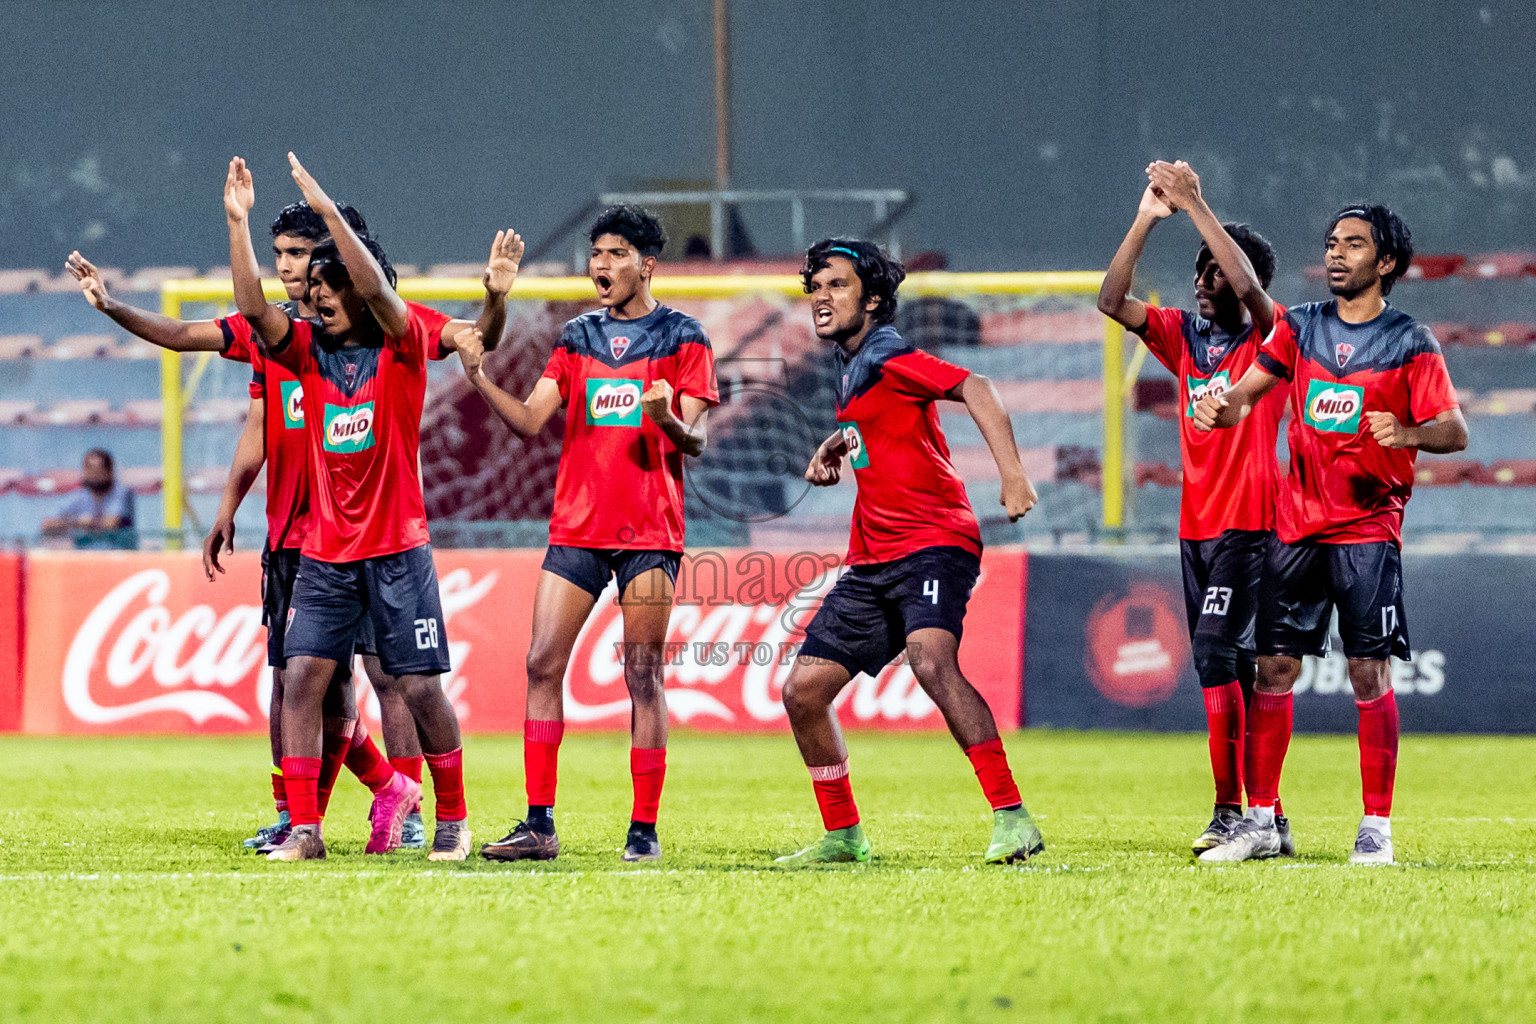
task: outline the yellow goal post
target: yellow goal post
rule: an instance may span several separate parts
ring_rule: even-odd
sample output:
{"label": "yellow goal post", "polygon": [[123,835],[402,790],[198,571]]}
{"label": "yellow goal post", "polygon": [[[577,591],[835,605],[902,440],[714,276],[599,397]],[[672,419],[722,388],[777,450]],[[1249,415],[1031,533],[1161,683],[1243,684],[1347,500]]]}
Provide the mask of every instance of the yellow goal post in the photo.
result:
{"label": "yellow goal post", "polygon": [[[1145,350],[1139,346],[1127,366],[1125,331],[1106,317],[1103,342],[1102,526],[1111,536],[1124,528],[1126,477],[1125,463],[1126,401]],[[1053,272],[911,273],[900,288],[904,297],[1016,296],[1021,297],[1096,295],[1104,278],[1100,271],[1057,271]],[[182,354],[168,351],[161,355],[163,519],[167,547],[180,546],[185,495],[183,455],[183,415],[210,356],[207,352],[194,357],[189,375]],[[801,280],[794,274],[744,275],[661,275],[653,281],[652,291],[660,299],[727,299],[756,295],[803,299]],[[186,305],[199,304],[227,311],[234,298],[230,281],[214,279],[172,279],[161,284],[161,312],[179,320]],[[480,279],[413,277],[400,279],[396,289],[403,298],[419,302],[475,302],[484,295]],[[508,301],[578,301],[595,299],[593,286],[587,277],[522,277],[515,283]],[[266,296],[273,301],[287,298],[279,281],[263,280]]]}

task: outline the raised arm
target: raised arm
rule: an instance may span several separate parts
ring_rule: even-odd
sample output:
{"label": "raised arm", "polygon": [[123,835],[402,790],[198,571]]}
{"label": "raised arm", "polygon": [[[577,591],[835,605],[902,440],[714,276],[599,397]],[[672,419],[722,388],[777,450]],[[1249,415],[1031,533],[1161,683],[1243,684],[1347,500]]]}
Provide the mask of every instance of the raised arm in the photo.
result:
{"label": "raised arm", "polygon": [[541,377],[534,387],[527,401],[520,401],[497,385],[484,374],[482,364],[484,349],[478,328],[471,327],[457,336],[457,350],[466,376],[494,412],[519,436],[525,438],[533,436],[540,432],[561,404],[559,385],[551,378]]}
{"label": "raised arm", "polygon": [[244,428],[238,441],[230,471],[224,486],[218,511],[212,527],[203,544],[203,565],[207,578],[212,582],[216,571],[221,574],[226,572],[219,560],[221,553],[232,554],[234,550],[235,514],[258,475],[264,462],[264,438],[265,398],[253,398],[250,403]]}
{"label": "raised arm", "polygon": [[1173,209],[1149,186],[1143,193],[1134,221],[1114,256],[1102,282],[1098,300],[1098,310],[1137,334],[1143,331],[1147,323],[1146,304],[1130,294],[1136,267],[1150,232],[1157,222],[1172,215]]}
{"label": "raised arm", "polygon": [[643,413],[654,421],[668,438],[686,455],[694,457],[701,455],[707,444],[707,427],[708,403],[685,392],[680,401],[681,418],[672,412],[673,388],[668,380],[657,378],[645,391],[641,399]]}
{"label": "raised arm", "polygon": [[1236,385],[1222,394],[1207,394],[1195,405],[1192,415],[1193,426],[1202,431],[1234,427],[1248,416],[1254,406],[1280,382],[1280,378],[1267,372],[1255,362]]}
{"label": "raised arm", "polygon": [[1009,417],[992,382],[986,377],[972,372],[948,396],[963,402],[987,444],[998,467],[1002,485],[1000,502],[1005,508],[1010,521],[1017,522],[1038,502],[1038,495],[1024,470]]}
{"label": "raised arm", "polygon": [[524,250],[523,240],[511,229],[497,232],[482,280],[485,290],[482,311],[476,321],[452,320],[443,329],[441,346],[446,351],[457,350],[456,337],[471,327],[478,329],[482,345],[486,351],[494,350],[499,344],[505,331],[506,317],[506,297],[517,276]]}
{"label": "raised arm", "polygon": [[335,203],[301,164],[291,151],[288,156],[294,179],[311,208],[323,218],[357,292],[364,300],[388,337],[399,338],[405,336],[408,324],[408,311],[404,302],[390,285],[381,267],[348,222],[341,215]]}
{"label": "raised arm", "polygon": [[229,235],[232,284],[237,308],[251,325],[256,336],[265,348],[276,349],[284,343],[291,329],[291,321],[281,309],[267,302],[261,284],[260,275],[249,226],[249,212],[254,204],[253,177],[243,158],[237,156],[231,159],[225,185],[224,202]]}
{"label": "raised arm", "polygon": [[1198,177],[1188,163],[1157,161],[1150,165],[1147,172],[1154,187],[1176,208],[1184,211],[1195,225],[1238,299],[1243,303],[1261,335],[1267,335],[1275,323],[1274,303],[1265,290],[1248,257],[1227,232],[1203,198]]}
{"label": "raised arm", "polygon": [[165,349],[178,352],[221,351],[223,347],[223,334],[217,323],[211,320],[181,321],[125,304],[111,297],[98,269],[77,250],[70,253],[65,268],[80,285],[82,293],[89,303],[131,334]]}

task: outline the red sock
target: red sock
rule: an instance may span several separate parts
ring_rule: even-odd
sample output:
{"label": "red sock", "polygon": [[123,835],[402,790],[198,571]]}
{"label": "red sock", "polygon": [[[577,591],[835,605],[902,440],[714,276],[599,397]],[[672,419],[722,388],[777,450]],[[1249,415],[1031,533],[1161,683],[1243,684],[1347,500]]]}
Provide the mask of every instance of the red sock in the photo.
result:
{"label": "red sock", "polygon": [[319,815],[323,819],[327,811],[330,797],[350,745],[355,727],[358,723],[353,719],[325,718],[323,725],[321,768],[317,783],[317,804]]}
{"label": "red sock", "polygon": [[861,820],[853,797],[848,761],[846,759],[835,766],[808,766],[816,798],[825,828],[828,832],[857,825]]}
{"label": "red sock", "polygon": [[281,764],[277,764],[272,767],[271,777],[273,794],[277,812],[281,814],[288,810],[288,802],[286,796]]}
{"label": "red sock", "polygon": [[351,737],[345,760],[346,766],[371,792],[377,793],[389,785],[393,778],[395,771],[379,750],[362,722],[358,721]]}
{"label": "red sock", "polygon": [[321,767],[322,758],[307,758],[283,757],[281,766],[283,774],[285,790],[289,800],[290,818],[292,825],[317,825],[321,819],[317,803],[317,782]]}
{"label": "red sock", "polygon": [[397,772],[420,784],[422,780],[423,756],[419,755],[412,757],[388,757],[388,764]]}
{"label": "red sock", "polygon": [[1277,803],[1281,771],[1292,732],[1293,714],[1293,699],[1290,693],[1279,695],[1256,692],[1247,717],[1244,751],[1244,771],[1250,805],[1256,807],[1273,807]]}
{"label": "red sock", "polygon": [[443,754],[425,754],[424,758],[431,774],[435,799],[435,816],[438,821],[460,821],[468,817],[464,791],[462,768],[462,747]]}
{"label": "red sock", "polygon": [[1023,803],[1011,772],[1001,739],[995,738],[964,750],[971,762],[985,795],[993,810],[1019,806]]}
{"label": "red sock", "polygon": [[564,730],[563,721],[526,720],[524,749],[525,781],[529,806],[554,806],[557,784],[558,751]]}
{"label": "red sock", "polygon": [[1232,681],[1222,686],[1203,689],[1208,729],[1208,747],[1215,785],[1215,803],[1241,806],[1243,801],[1243,762],[1245,710],[1240,682]]}
{"label": "red sock", "polygon": [[1394,691],[1390,690],[1381,697],[1369,702],[1356,702],[1359,710],[1358,736],[1364,808],[1365,815],[1390,817],[1399,745],[1399,715]]}
{"label": "red sock", "polygon": [[658,748],[631,748],[630,758],[634,797],[633,802],[632,821],[654,824],[657,820],[660,799],[666,773],[666,747]]}

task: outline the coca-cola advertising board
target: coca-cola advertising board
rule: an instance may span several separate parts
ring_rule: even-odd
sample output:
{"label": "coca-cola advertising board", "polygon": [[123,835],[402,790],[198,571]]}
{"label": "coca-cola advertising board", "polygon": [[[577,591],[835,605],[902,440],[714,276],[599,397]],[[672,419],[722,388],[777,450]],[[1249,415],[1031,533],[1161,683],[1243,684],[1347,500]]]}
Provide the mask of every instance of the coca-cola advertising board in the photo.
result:
{"label": "coca-cola advertising board", "polygon": [[21,714],[22,604],[23,559],[19,554],[0,552],[0,731],[12,731],[19,727]]}
{"label": "coca-cola advertising board", "polygon": [[[259,601],[261,569],[254,553],[227,559],[228,573],[209,583],[195,553],[40,552],[28,558],[25,573],[25,662],[21,728],[32,733],[244,732],[265,730],[270,681]],[[802,631],[842,568],[836,554],[693,551],[684,558],[667,639],[666,686],[674,723],[714,731],[774,731],[788,728],[779,696]],[[468,731],[520,731],[531,616],[542,551],[435,551],[453,668],[441,681]],[[1022,551],[988,552],[967,619],[961,666],[988,699],[1003,728],[1018,724],[1025,574]],[[566,681],[566,721],[572,729],[628,729],[629,705],[623,679],[622,620],[610,586],[577,640]],[[873,678],[859,676],[843,693],[838,714],[849,728],[943,729],[943,720],[900,660]],[[376,721],[377,705],[366,685],[358,687],[363,717]]]}

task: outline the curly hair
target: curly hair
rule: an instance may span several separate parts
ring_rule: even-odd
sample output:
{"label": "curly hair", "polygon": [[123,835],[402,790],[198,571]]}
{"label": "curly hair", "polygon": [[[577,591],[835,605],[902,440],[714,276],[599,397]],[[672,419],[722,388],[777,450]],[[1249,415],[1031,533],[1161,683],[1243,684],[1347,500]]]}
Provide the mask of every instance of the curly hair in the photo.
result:
{"label": "curly hair", "polygon": [[[1267,289],[1272,281],[1276,266],[1274,249],[1268,240],[1245,223],[1233,222],[1223,224],[1223,228],[1247,256],[1262,287]],[[1195,262],[1196,274],[1200,274],[1213,257],[1209,246],[1202,243]]]}
{"label": "curly hair", "polygon": [[903,264],[892,258],[874,243],[862,240],[829,237],[816,243],[807,250],[801,276],[804,292],[811,293],[813,275],[828,267],[833,256],[849,259],[854,265],[865,299],[877,299],[878,303],[870,316],[877,325],[890,324],[895,317],[898,305],[897,290],[907,274]]}
{"label": "curly hair", "polygon": [[1408,271],[1414,254],[1411,232],[1401,218],[1386,206],[1378,204],[1359,204],[1342,209],[1330,219],[1324,237],[1325,246],[1338,223],[1344,219],[1361,219],[1370,223],[1372,240],[1376,248],[1377,260],[1389,256],[1396,258],[1393,270],[1381,276],[1382,294],[1389,294],[1394,283]]}
{"label": "curly hair", "polygon": [[[316,213],[305,200],[284,207],[270,225],[273,238],[286,234],[307,239],[318,243],[329,236],[329,230],[320,214]],[[367,224],[360,212],[350,205],[337,203],[338,210],[350,226],[363,238],[370,237]]]}
{"label": "curly hair", "polygon": [[623,238],[644,257],[655,257],[660,255],[666,245],[667,237],[658,219],[651,213],[635,205],[624,204],[607,208],[593,224],[589,233],[589,241],[595,243],[600,236],[612,233]]}
{"label": "curly hair", "polygon": [[[351,284],[351,279],[333,239],[327,237],[311,252],[310,269],[319,268],[323,279],[335,288]],[[391,288],[397,284],[397,275],[381,245],[373,238],[364,236],[361,240],[363,244],[378,262]]]}

